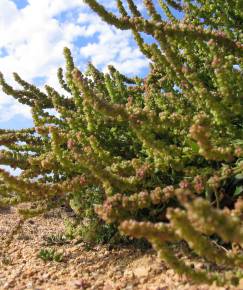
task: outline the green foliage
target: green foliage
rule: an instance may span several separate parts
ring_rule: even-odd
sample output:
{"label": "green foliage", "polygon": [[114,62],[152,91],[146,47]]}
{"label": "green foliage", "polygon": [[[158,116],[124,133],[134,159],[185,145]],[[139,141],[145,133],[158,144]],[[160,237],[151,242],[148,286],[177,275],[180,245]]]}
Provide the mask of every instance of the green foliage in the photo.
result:
{"label": "green foliage", "polygon": [[[113,14],[95,0],[84,0],[106,22],[122,30],[131,30],[142,53],[150,60],[150,71],[145,78],[134,77],[128,78],[109,65],[109,73],[102,73],[90,63],[85,73],[81,73],[75,66],[69,49],[65,48],[66,71],[58,70],[59,82],[67,94],[62,95],[48,85],[45,93],[23,80],[15,72],[14,77],[23,89],[16,90],[6,83],[1,74],[0,81],[3,91],[31,107],[35,128],[19,130],[0,130],[0,145],[5,146],[0,152],[0,164],[9,165],[13,168],[20,168],[23,172],[17,177],[12,176],[6,171],[0,168],[0,206],[32,202],[37,205],[33,208],[22,208],[18,211],[26,218],[43,213],[66,202],[70,204],[77,216],[76,224],[68,227],[70,237],[78,235],[85,241],[106,242],[117,236],[116,229],[129,236],[147,239],[170,266],[180,274],[184,274],[198,283],[237,284],[242,275],[242,253],[235,254],[232,248],[235,243],[241,250],[243,242],[243,194],[242,190],[243,160],[243,128],[242,35],[243,11],[241,1],[210,1],[158,1],[167,18],[163,17],[152,0],[143,1],[148,15],[143,17],[132,0],[127,1],[129,12],[121,0],[116,2],[121,16]],[[212,264],[217,264],[221,272],[210,273],[192,269],[179,259],[170,245],[185,240],[192,251]],[[143,33],[152,36],[154,42],[147,43]],[[177,19],[175,10],[181,13],[182,19]],[[227,252],[222,251],[221,244],[228,246]],[[57,114],[49,113],[52,108]]]}
{"label": "green foliage", "polygon": [[63,254],[61,253],[57,253],[55,249],[46,249],[42,248],[38,254],[38,257],[42,259],[44,262],[51,261],[59,262],[63,261]]}
{"label": "green foliage", "polygon": [[44,244],[48,246],[55,245],[63,245],[67,243],[68,243],[67,237],[64,234],[60,233],[58,234],[47,235],[43,236],[43,240],[45,241]]}
{"label": "green foliage", "polygon": [[67,220],[65,223],[65,234],[70,240],[75,238],[80,241],[91,244],[104,243],[108,243],[113,244],[122,241],[122,239],[117,231],[116,227],[105,223],[101,220],[93,212],[93,216],[89,218],[82,218],[78,217],[73,221]]}

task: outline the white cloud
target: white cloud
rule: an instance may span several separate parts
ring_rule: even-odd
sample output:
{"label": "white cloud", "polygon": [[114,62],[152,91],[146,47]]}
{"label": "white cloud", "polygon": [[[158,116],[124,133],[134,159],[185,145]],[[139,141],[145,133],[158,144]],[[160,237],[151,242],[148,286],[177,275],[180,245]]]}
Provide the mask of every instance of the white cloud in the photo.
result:
{"label": "white cloud", "polygon": [[130,31],[120,31],[98,19],[96,15],[88,15],[84,13],[80,13],[78,22],[86,26],[85,36],[93,36],[97,34],[95,40],[80,48],[80,55],[88,59],[90,59],[93,64],[100,67],[104,69],[106,68],[107,64],[113,64],[124,73],[131,73],[136,74],[140,72],[143,68],[147,66],[147,62],[144,58],[139,49],[134,45],[132,36]]}
{"label": "white cloud", "polygon": [[[26,81],[31,81],[37,77],[45,77],[50,85],[57,87],[56,71],[58,66],[62,66],[64,62],[63,55],[63,47],[68,46],[74,53],[75,58],[82,67],[90,60],[101,69],[105,69],[108,64],[113,64],[124,73],[133,73],[137,74],[148,64],[134,44],[133,45],[131,33],[127,31],[119,31],[103,22],[83,4],[82,0],[28,0],[28,5],[19,10],[11,0],[0,0],[0,37],[1,41],[0,48],[0,70],[4,73],[6,80],[12,84],[12,80],[11,75],[13,71],[18,72]],[[0,92],[0,122],[6,121],[19,114],[30,119],[30,112],[28,107],[18,104],[16,101]],[[111,9],[114,8],[114,2],[107,0],[103,0]],[[79,41],[78,47],[76,42],[77,37],[83,37],[86,42]]]}
{"label": "white cloud", "polygon": [[24,105],[20,105],[19,103],[12,101],[9,102],[3,106],[2,107],[0,103],[0,123],[3,122],[5,122],[11,120],[14,116],[19,115],[29,119],[31,118],[31,114],[30,109],[28,106]]}

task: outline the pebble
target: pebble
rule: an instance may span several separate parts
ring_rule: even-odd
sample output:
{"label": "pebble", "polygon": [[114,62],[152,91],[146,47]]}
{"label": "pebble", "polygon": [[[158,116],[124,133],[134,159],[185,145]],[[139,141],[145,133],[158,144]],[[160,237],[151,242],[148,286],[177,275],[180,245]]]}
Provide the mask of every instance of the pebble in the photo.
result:
{"label": "pebble", "polygon": [[114,288],[110,283],[106,283],[103,288],[103,290],[114,290]]}
{"label": "pebble", "polygon": [[140,278],[141,277],[148,276],[149,272],[151,271],[151,267],[140,267],[133,270],[133,271],[135,275],[136,276]]}
{"label": "pebble", "polygon": [[125,289],[126,290],[134,290],[134,288],[135,290],[134,285],[130,284],[131,285],[127,285]]}
{"label": "pebble", "polygon": [[81,279],[76,281],[75,280],[74,285],[79,289],[87,289],[90,285],[90,284],[87,280],[83,279]]}
{"label": "pebble", "polygon": [[33,288],[33,284],[34,283],[30,282],[26,284],[26,287],[29,289]]}

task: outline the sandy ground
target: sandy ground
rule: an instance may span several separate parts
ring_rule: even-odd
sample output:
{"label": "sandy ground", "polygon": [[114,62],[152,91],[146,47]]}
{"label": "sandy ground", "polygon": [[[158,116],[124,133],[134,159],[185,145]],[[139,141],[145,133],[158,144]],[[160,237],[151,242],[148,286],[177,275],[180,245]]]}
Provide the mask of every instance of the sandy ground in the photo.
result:
{"label": "sandy ground", "polygon": [[[171,290],[180,289],[184,290],[188,289],[192,290],[225,289],[243,289],[243,284],[237,288],[219,288],[206,285],[198,286],[191,284],[184,278],[177,275],[156,257],[156,253],[151,250],[144,251],[136,249],[133,247],[120,247],[98,246],[89,249],[82,243],[77,243],[77,241],[70,241],[63,244],[47,244],[46,237],[55,234],[62,234],[64,230],[64,226],[63,221],[67,214],[62,210],[57,210],[45,216],[42,216],[26,221],[21,231],[14,237],[13,241],[8,249],[1,253],[0,260],[0,289],[13,289],[20,290],[24,289],[41,290],[68,290],[77,289],[128,290],[142,289],[145,290]],[[6,239],[12,228],[18,223],[18,216],[13,208],[9,210],[0,210],[0,235],[2,242]],[[58,262],[52,261],[44,262],[38,255],[40,250],[45,248],[52,248],[59,252],[63,252],[63,262]]]}

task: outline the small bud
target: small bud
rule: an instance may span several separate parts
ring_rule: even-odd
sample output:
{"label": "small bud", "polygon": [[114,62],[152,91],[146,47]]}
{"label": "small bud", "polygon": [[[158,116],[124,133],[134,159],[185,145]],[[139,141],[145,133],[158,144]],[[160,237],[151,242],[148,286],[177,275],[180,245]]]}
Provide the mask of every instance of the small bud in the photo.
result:
{"label": "small bud", "polygon": [[67,142],[67,146],[69,150],[70,149],[74,148],[75,144],[76,143],[72,140],[70,138]]}
{"label": "small bud", "polygon": [[81,186],[82,184],[82,186],[86,184],[87,182],[86,178],[83,176],[81,178],[80,176],[79,182]]}
{"label": "small bud", "polygon": [[186,180],[182,180],[179,184],[180,188],[184,189],[188,189],[190,187],[190,183]]}

